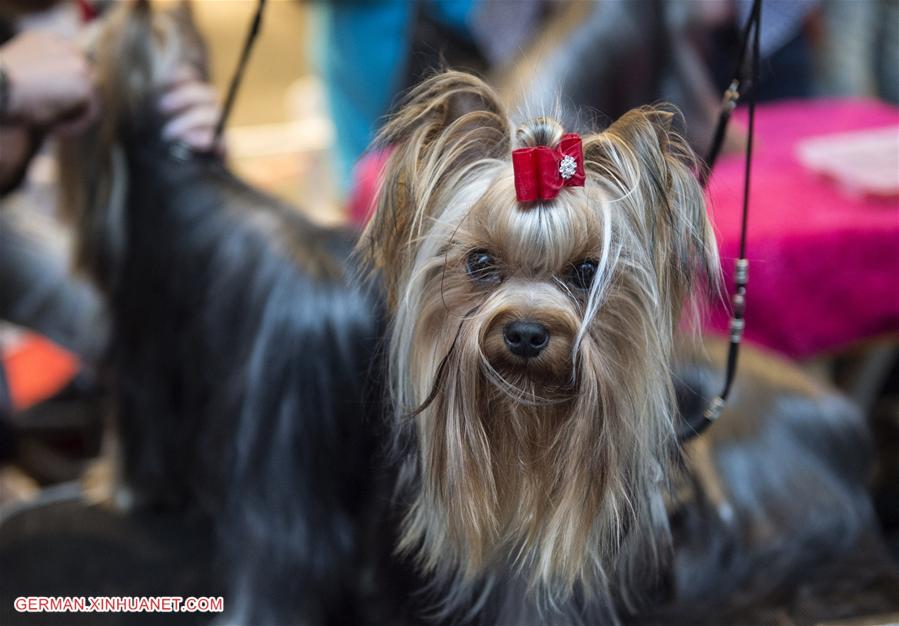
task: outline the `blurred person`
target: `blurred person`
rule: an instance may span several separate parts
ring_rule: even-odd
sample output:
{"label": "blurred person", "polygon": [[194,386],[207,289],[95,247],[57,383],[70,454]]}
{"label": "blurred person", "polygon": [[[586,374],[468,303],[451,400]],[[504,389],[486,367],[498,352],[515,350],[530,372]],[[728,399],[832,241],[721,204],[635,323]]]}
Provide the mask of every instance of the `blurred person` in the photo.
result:
{"label": "blurred person", "polygon": [[469,19],[478,0],[437,0],[425,3],[397,2],[389,0],[375,0],[370,2],[324,2],[319,5],[314,27],[321,36],[313,55],[327,85],[330,108],[337,132],[335,156],[339,180],[350,181],[355,162],[368,146],[383,116],[387,114],[396,95],[419,80],[424,70],[441,60],[449,64],[466,66],[472,69],[483,67],[483,60],[476,48],[469,29]]}
{"label": "blurred person", "polygon": [[[790,98],[808,98],[814,95],[813,39],[810,33],[820,9],[820,0],[765,0],[762,12],[760,43],[762,62],[760,66],[760,84],[756,95],[759,101],[780,100]],[[707,49],[706,58],[714,73],[718,90],[723,90],[732,79],[733,66],[740,46],[740,31],[751,13],[752,0],[724,0],[732,6],[732,16],[710,33],[711,45]]]}

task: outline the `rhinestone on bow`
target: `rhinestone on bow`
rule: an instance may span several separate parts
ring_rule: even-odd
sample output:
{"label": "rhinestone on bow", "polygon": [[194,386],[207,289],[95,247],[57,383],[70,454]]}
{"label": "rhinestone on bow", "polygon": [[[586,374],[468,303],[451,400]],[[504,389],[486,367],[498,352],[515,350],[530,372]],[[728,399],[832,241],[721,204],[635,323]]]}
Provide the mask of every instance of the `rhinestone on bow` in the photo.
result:
{"label": "rhinestone on bow", "polygon": [[559,166],[559,172],[564,181],[569,179],[576,173],[577,167],[576,160],[571,155],[566,155],[561,160]]}

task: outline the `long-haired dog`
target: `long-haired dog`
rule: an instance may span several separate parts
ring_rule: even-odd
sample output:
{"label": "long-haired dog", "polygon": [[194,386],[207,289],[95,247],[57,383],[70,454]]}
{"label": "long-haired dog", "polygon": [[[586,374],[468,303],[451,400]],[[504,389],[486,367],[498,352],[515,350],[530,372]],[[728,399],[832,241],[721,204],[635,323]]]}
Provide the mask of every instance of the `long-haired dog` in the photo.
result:
{"label": "long-haired dog", "polygon": [[79,230],[78,263],[93,277],[108,299],[112,327],[107,366],[115,396],[114,412],[121,446],[123,489],[133,507],[163,507],[184,511],[199,510],[214,526],[229,585],[224,604],[229,622],[251,625],[362,623],[355,586],[365,573],[360,535],[375,475],[371,468],[371,424],[365,419],[367,366],[377,334],[376,306],[348,282],[347,259],[355,239],[349,232],[318,227],[293,210],[233,177],[216,156],[184,156],[161,138],[162,121],[155,104],[162,76],[171,76],[173,64],[191,63],[204,72],[203,48],[184,2],[173,10],[154,10],[147,1],[119,4],[103,21],[92,47],[103,103],[103,115],[86,135],[61,146],[62,202]]}
{"label": "long-haired dog", "polygon": [[[870,520],[863,482],[866,442],[863,422],[847,404],[806,382],[801,392],[768,376],[754,381],[763,399],[783,390],[785,400],[755,401],[745,423],[719,430],[714,445],[702,439],[697,451],[683,456],[677,442],[678,396],[710,398],[712,383],[684,385],[699,374],[675,376],[676,336],[698,310],[696,294],[717,283],[717,252],[690,150],[670,128],[670,114],[656,109],[633,109],[603,132],[583,136],[583,186],[563,186],[554,199],[518,201],[513,149],[556,148],[564,138],[562,126],[545,116],[514,127],[494,92],[477,77],[449,71],[418,86],[382,131],[379,141],[392,147],[373,217],[359,246],[385,291],[390,328],[388,334],[389,385],[400,467],[400,498],[405,511],[399,550],[412,555],[431,580],[443,619],[502,625],[615,623],[649,597],[656,606],[722,591],[750,573],[739,568],[774,545],[849,545]],[[700,486],[687,508],[701,518],[685,535],[696,552],[692,561],[672,562],[671,516],[679,508],[671,490],[683,480]],[[767,569],[768,581],[795,571],[798,559]],[[571,177],[564,160],[550,165]],[[802,492],[805,479],[819,492]],[[659,571],[688,578],[658,578]]]}

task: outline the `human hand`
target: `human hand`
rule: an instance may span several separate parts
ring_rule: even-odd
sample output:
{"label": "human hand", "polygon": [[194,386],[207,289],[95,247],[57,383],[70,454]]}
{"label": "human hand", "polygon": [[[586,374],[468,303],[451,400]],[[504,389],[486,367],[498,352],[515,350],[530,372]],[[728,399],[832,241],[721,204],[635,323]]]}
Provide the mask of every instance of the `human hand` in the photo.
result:
{"label": "human hand", "polygon": [[222,145],[212,146],[216,124],[220,115],[221,109],[215,89],[209,84],[201,80],[194,69],[183,66],[176,70],[170,80],[165,84],[158,104],[160,112],[168,118],[162,132],[165,139],[182,141],[197,151],[208,151],[213,149],[222,152]]}
{"label": "human hand", "polygon": [[27,31],[15,37],[0,48],[0,62],[7,74],[10,88],[7,115],[11,120],[39,128],[50,128],[56,126],[65,131],[76,132],[90,123],[97,115],[99,99],[94,86],[90,65],[87,60],[74,44],[57,35],[43,32]]}

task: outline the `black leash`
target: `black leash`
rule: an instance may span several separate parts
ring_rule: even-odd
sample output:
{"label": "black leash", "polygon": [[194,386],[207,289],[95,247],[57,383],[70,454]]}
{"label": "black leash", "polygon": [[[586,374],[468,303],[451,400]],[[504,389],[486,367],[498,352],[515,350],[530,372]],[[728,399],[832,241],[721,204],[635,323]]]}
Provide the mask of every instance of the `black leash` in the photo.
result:
{"label": "black leash", "polygon": [[706,168],[701,173],[701,181],[704,187],[708,181],[708,177],[714,166],[720,153],[726,133],[726,129],[732,114],[740,98],[740,89],[745,62],[752,26],[756,21],[755,7],[753,6],[741,31],[741,44],[737,62],[733,73],[734,77],[725,92],[721,107],[721,111],[716,126],[712,142],[705,159]]}
{"label": "black leash", "polygon": [[223,131],[231,112],[251,51],[260,31],[266,0],[259,0],[257,5],[256,12],[246,36],[238,63],[230,82],[226,98],[214,132],[212,146],[218,145]]}
{"label": "black leash", "polygon": [[[745,162],[741,230],[739,255],[735,263],[735,290],[731,302],[733,312],[730,322],[730,337],[724,385],[722,391],[712,401],[700,417],[684,416],[684,426],[678,431],[678,440],[683,443],[700,434],[720,416],[731,391],[737,368],[740,345],[745,327],[745,310],[749,263],[746,257],[746,248],[752,155],[754,131],[756,96],[759,82],[760,48],[761,0],[754,0],[751,12],[743,30],[743,39],[735,77],[726,91],[713,142],[708,154],[706,172],[710,171],[720,152],[727,124],[740,96],[741,77],[751,30],[752,43],[751,73],[748,110],[748,125]],[[708,173],[703,176],[703,183],[707,182]]]}

